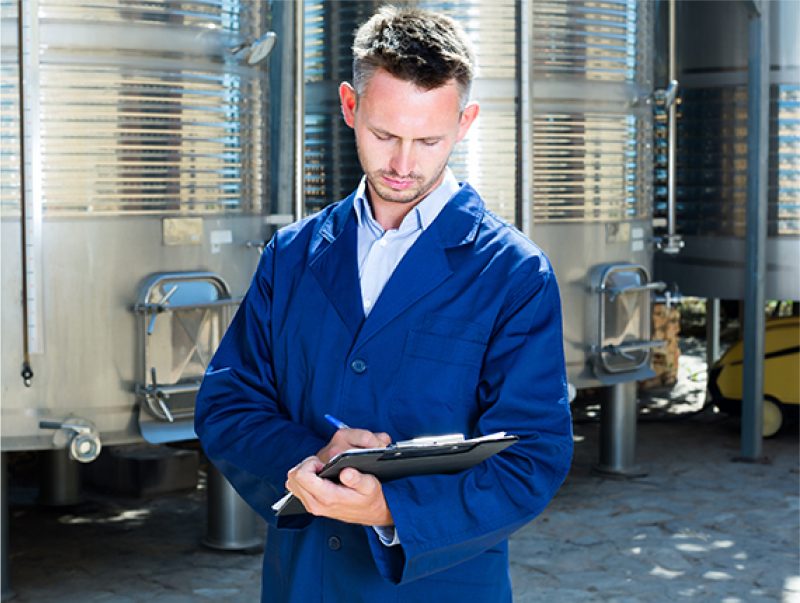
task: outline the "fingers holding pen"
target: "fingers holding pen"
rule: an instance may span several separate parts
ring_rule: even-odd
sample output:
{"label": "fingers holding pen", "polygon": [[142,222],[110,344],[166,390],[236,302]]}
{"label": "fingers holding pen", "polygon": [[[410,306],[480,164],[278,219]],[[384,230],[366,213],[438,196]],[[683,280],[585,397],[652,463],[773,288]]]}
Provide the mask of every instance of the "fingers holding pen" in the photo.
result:
{"label": "fingers holding pen", "polygon": [[356,448],[380,448],[388,446],[391,442],[391,437],[386,433],[382,432],[376,433],[368,430],[345,427],[337,430],[332,437],[329,443],[317,453],[317,457],[324,462],[328,462],[330,459],[344,451]]}

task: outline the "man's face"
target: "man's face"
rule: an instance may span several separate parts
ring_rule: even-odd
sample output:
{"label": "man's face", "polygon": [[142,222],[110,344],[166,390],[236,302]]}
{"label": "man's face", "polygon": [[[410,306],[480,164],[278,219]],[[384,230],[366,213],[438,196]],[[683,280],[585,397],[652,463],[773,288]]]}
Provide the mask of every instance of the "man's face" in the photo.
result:
{"label": "man's face", "polygon": [[355,90],[347,83],[340,85],[340,94],[345,122],[354,129],[359,159],[366,176],[372,204],[384,202],[414,204],[422,199],[441,182],[447,162],[455,144],[465,136],[478,111],[477,104],[470,104],[462,113],[459,109],[459,92],[455,80],[432,90],[422,90],[412,83],[395,78],[383,70],[378,70],[369,81],[363,94],[356,100]]}

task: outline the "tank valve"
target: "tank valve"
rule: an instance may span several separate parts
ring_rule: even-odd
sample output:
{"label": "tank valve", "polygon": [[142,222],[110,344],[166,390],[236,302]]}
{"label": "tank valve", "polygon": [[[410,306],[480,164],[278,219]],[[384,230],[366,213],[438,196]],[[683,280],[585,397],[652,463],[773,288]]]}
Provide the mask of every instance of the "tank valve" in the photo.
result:
{"label": "tank valve", "polygon": [[94,424],[88,420],[72,417],[62,421],[52,420],[42,420],[39,424],[40,428],[57,430],[53,438],[54,445],[58,448],[67,447],[71,459],[82,463],[88,463],[94,461],[99,455],[102,449],[100,437]]}

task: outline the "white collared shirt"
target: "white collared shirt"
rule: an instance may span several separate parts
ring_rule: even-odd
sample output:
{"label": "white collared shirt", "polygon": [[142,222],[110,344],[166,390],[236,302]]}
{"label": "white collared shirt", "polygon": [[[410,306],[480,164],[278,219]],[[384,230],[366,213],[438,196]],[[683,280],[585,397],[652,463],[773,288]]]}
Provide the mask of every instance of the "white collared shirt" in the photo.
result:
{"label": "white collared shirt", "polygon": [[366,194],[366,177],[363,177],[356,192],[354,206],[358,224],[358,242],[357,257],[364,315],[368,316],[379,297],[385,285],[406,253],[422,233],[436,218],[449,200],[459,191],[459,184],[448,166],[440,185],[414,206],[404,218],[399,227],[395,229],[384,230],[374,218]]}

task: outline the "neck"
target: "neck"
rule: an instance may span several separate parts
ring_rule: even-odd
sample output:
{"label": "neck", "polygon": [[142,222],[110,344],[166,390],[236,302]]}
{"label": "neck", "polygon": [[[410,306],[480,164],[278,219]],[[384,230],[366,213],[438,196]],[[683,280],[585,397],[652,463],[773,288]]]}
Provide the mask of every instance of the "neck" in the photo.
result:
{"label": "neck", "polygon": [[399,227],[405,217],[422,199],[406,203],[391,202],[381,199],[370,191],[368,198],[375,221],[385,230],[395,229]]}

